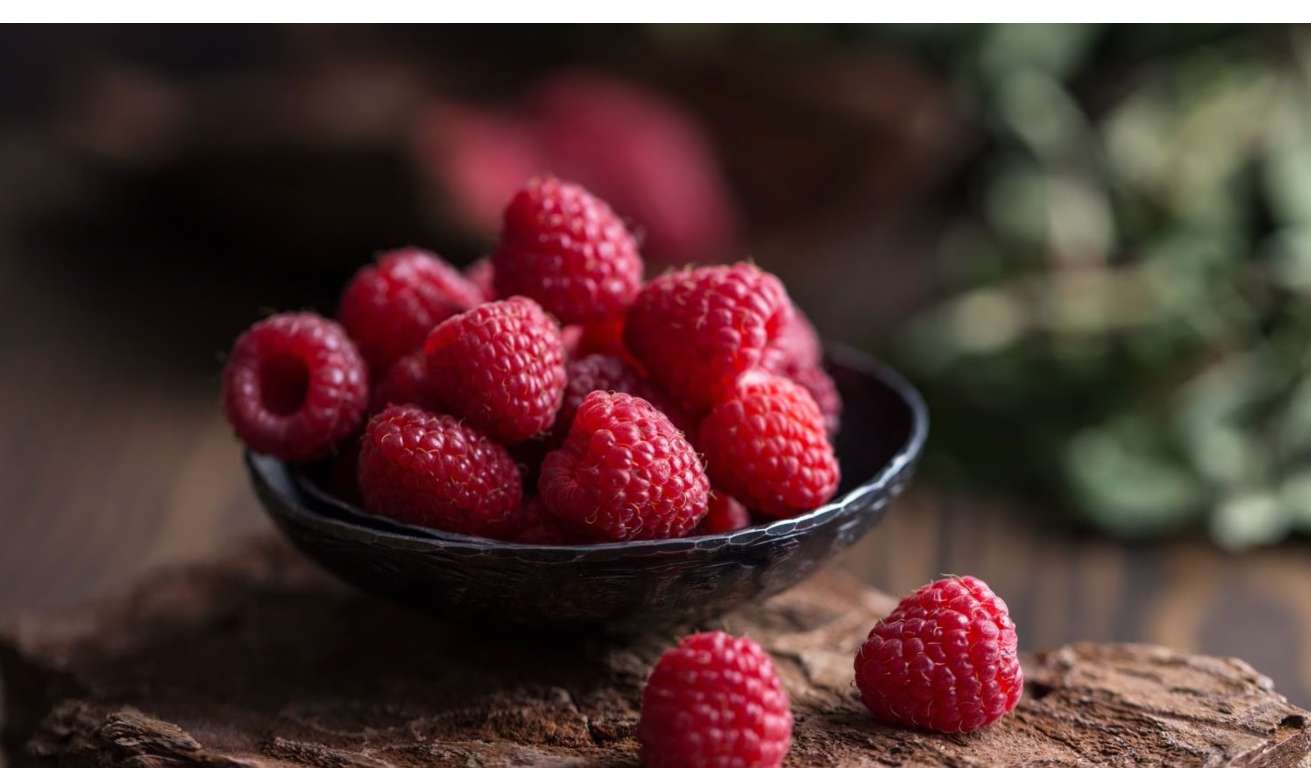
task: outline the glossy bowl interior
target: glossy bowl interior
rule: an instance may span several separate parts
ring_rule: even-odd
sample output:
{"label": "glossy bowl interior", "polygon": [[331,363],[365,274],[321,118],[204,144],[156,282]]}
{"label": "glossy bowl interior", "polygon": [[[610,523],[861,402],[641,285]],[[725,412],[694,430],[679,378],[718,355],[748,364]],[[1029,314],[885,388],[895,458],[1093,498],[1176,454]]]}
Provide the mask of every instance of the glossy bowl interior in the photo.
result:
{"label": "glossy bowl interior", "polygon": [[699,621],[778,592],[800,582],[869,532],[910,479],[927,437],[928,414],[920,395],[899,375],[852,350],[832,348],[825,362],[846,403],[836,445],[844,481],[832,502],[803,515],[725,534],[667,540],[574,546],[520,545],[408,526],[375,516],[323,493],[299,470],[271,457],[247,453],[247,465],[256,493],[272,519],[303,552],[339,577],[367,591],[425,611],[482,620],[548,626],[600,624],[616,630]]}

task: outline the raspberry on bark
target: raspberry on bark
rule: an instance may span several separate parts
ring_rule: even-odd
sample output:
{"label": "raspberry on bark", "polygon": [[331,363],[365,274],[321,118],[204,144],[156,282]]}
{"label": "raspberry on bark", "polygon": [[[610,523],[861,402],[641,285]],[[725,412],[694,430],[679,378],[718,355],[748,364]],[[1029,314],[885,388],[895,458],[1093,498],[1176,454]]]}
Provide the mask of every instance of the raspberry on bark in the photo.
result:
{"label": "raspberry on bark", "polygon": [[790,702],[768,653],[752,640],[715,631],[691,635],[659,659],[646,682],[637,732],[643,765],[647,768],[720,768],[724,766],[751,766],[755,768],[779,768],[790,748],[793,724]]}
{"label": "raspberry on bark", "polygon": [[346,332],[336,323],[311,313],[283,313],[254,324],[237,339],[223,370],[223,406],[236,434],[250,449],[289,461],[303,461],[330,456],[338,442],[359,429],[368,403],[368,377],[365,363]]}
{"label": "raspberry on bark", "polygon": [[513,515],[521,507],[522,495],[520,472],[505,448],[452,416],[431,414],[413,406],[391,406],[369,420],[359,456],[359,483],[366,510],[401,522],[463,534],[502,538],[513,530]]}
{"label": "raspberry on bark", "polygon": [[361,268],[348,283],[341,297],[338,318],[353,339],[375,375],[381,375],[395,361],[418,348],[432,328],[443,320],[484,302],[481,291],[464,277],[457,269],[431,253],[415,248],[404,248],[385,253],[375,264]]}
{"label": "raspberry on bark", "polygon": [[928,584],[902,600],[893,612],[874,626],[855,658],[855,677],[863,702],[879,720],[893,724],[945,732],[965,732],[989,725],[1015,708],[1023,688],[1022,670],[1017,657],[1017,634],[1006,605],[982,580],[970,576],[944,579]]}
{"label": "raspberry on bark", "polygon": [[449,412],[468,420],[470,424],[506,444],[526,440],[552,427],[565,387],[564,348],[559,325],[530,299],[516,296],[503,301],[489,302],[442,322],[428,335],[424,349],[432,391]]}
{"label": "raspberry on bark", "polygon": [[578,410],[564,446],[548,455],[542,465],[538,489],[548,509],[555,515],[578,524],[606,540],[663,539],[683,536],[695,526],[707,512],[709,483],[696,452],[665,415],[643,399],[625,394],[594,391],[587,396]]}
{"label": "raspberry on bark", "polygon": [[630,351],[642,362],[649,374],[690,411],[701,413],[728,394],[739,376],[763,363],[769,345],[791,320],[791,302],[781,282],[774,276],[743,262],[729,266],[712,266],[665,274],[648,282],[636,298],[627,317],[625,340]]}
{"label": "raspberry on bark", "polygon": [[565,324],[579,324],[603,320],[625,310],[639,290],[644,270],[634,237],[609,206],[579,186],[551,178],[533,179],[514,196],[506,210],[499,242],[491,257],[496,294],[529,296]]}
{"label": "raspberry on bark", "polygon": [[813,398],[800,386],[781,376],[754,371],[742,377],[733,392],[713,408],[700,425],[698,447],[705,453],[707,469],[714,482],[752,509],[770,517],[787,518],[815,508],[829,500],[837,489],[840,471],[832,446],[827,438],[824,418]]}

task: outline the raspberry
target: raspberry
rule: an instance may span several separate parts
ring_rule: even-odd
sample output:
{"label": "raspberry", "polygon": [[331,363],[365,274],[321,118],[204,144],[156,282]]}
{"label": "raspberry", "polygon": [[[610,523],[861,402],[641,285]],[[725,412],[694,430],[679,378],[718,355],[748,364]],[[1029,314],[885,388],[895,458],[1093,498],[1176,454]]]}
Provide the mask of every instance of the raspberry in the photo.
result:
{"label": "raspberry", "polygon": [[561,335],[567,360],[577,359],[579,356],[577,351],[584,331],[583,326],[573,325],[561,327]]}
{"label": "raspberry", "polygon": [[823,415],[826,432],[831,438],[838,433],[843,405],[840,393],[832,379],[823,368],[816,367],[798,371],[789,376],[791,380],[805,388],[815,401]]}
{"label": "raspberry", "polygon": [[549,454],[543,461],[539,486],[542,499],[553,514],[581,525],[607,540],[662,539],[686,535],[707,512],[709,482],[694,450],[665,415],[640,397],[596,391],[589,394],[580,406],[563,447]]}
{"label": "raspberry", "polygon": [[453,315],[483,303],[483,295],[459,271],[436,256],[416,248],[404,248],[384,254],[376,264],[363,267],[348,283],[341,298],[338,318],[355,341],[374,374],[381,374],[396,360],[418,348],[435,325]]}
{"label": "raspberry", "polygon": [[837,434],[839,429],[842,404],[840,393],[831,378],[822,367],[822,341],[807,316],[794,306],[792,319],[767,348],[763,365],[765,370],[785,376],[806,388],[819,406],[825,418],[826,430],[830,437]]}
{"label": "raspberry", "polygon": [[471,105],[442,100],[432,102],[419,110],[414,119],[412,139],[418,168],[440,195],[442,216],[463,229],[465,234],[476,234],[480,237],[495,233],[507,200],[524,180],[541,169],[559,167],[543,155],[536,132],[519,117],[490,111]]}
{"label": "raspberry", "polygon": [[790,321],[784,324],[779,333],[769,344],[765,356],[765,366],[773,371],[790,375],[794,371],[820,367],[822,363],[822,343],[817,332],[807,316],[793,304]]}
{"label": "raspberry", "polygon": [[669,418],[675,427],[686,434],[695,428],[695,421],[654,382],[643,376],[619,358],[602,355],[590,355],[566,364],[567,383],[562,404],[556,417],[555,432],[562,440],[568,433],[578,409],[588,394],[594,391],[620,392],[641,397]]}
{"label": "raspberry", "polygon": [[330,456],[336,444],[361,426],[368,400],[367,370],[363,359],[341,325],[311,313],[287,313],[275,315],[253,325],[237,339],[223,371],[223,403],[226,414],[237,436],[252,450],[290,461],[303,461]]}
{"label": "raspberry", "polygon": [[628,315],[625,339],[630,350],[665,389],[692,412],[704,411],[730,392],[739,375],[761,364],[767,348],[791,319],[791,303],[779,279],[748,264],[741,263],[729,266],[713,266],[666,274],[647,283],[636,299]]}
{"label": "raspberry", "polygon": [[514,518],[514,532],[511,539],[517,543],[537,545],[564,545],[593,543],[581,527],[552,515],[538,497],[532,497]]}
{"label": "raspberry", "polygon": [[485,301],[493,301],[497,299],[494,283],[494,270],[490,258],[482,258],[468,265],[463,271],[465,278],[480,291]]}
{"label": "raspberry", "polygon": [[549,452],[559,446],[551,440],[553,433],[527,440],[507,445],[507,450],[516,463],[520,470],[525,493],[531,495],[536,493],[542,462]]}
{"label": "raspberry", "polygon": [[581,333],[577,343],[576,356],[581,357],[596,354],[618,357],[644,375],[647,375],[645,367],[628,350],[624,342],[626,318],[623,314],[615,317],[581,326]]}
{"label": "raspberry", "polygon": [[532,180],[514,196],[506,210],[500,241],[491,257],[494,268],[495,289],[499,295],[523,295],[534,299],[566,325],[602,320],[626,309],[640,289],[643,267],[634,237],[608,205],[579,186],[550,178]]}
{"label": "raspberry", "polygon": [[323,488],[331,496],[346,503],[357,506],[364,506],[358,483],[358,463],[362,440],[357,436],[344,440],[338,447],[338,451],[327,474]]}
{"label": "raspberry", "polygon": [[520,473],[505,448],[451,416],[430,414],[414,406],[391,406],[369,420],[359,459],[359,482],[366,510],[400,521],[457,533],[502,538],[512,527],[512,516],[520,507],[522,494]]}
{"label": "raspberry", "polygon": [[731,532],[747,527],[751,524],[750,513],[744,505],[727,493],[712,489],[706,516],[694,530],[691,535],[706,535]]}
{"label": "raspberry", "polygon": [[733,197],[705,131],[687,110],[649,90],[596,72],[575,71],[554,73],[531,93],[531,119],[546,166],[597,191],[619,213],[643,224],[643,252],[667,265],[718,260],[736,251],[739,224]]}
{"label": "raspberry", "polygon": [[422,350],[418,350],[404,356],[393,363],[382,377],[375,385],[371,396],[370,413],[378,413],[390,405],[412,404],[432,412],[440,412],[442,408],[434,396],[429,380],[427,366]]}
{"label": "raspberry", "polygon": [[424,345],[432,390],[440,402],[473,425],[506,444],[525,440],[551,427],[561,402],[565,383],[564,352],[560,328],[534,301],[521,297],[513,297],[507,300],[487,303],[444,321],[432,330]]}
{"label": "raspberry", "polygon": [[1016,655],[1017,635],[1005,603],[981,580],[970,576],[940,580],[924,586],[901,601],[893,612],[874,626],[855,658],[855,677],[864,703],[880,721],[944,732],[966,732],[991,724],[1014,708],[1022,692],[1022,672]]}
{"label": "raspberry", "polygon": [[832,447],[827,438],[823,416],[812,397],[799,385],[777,375],[755,372],[743,376],[732,394],[712,410],[700,424],[698,445],[705,454],[709,473],[716,484],[754,510],[773,517],[787,518],[814,508],[829,500],[837,489],[840,472]]}
{"label": "raspberry", "polygon": [[726,768],[732,766],[779,768],[790,747],[793,723],[788,696],[782,687],[770,656],[754,641],[715,631],[686,636],[678,647],[665,653],[655,665],[644,689],[637,737],[641,744],[642,764],[647,768]]}

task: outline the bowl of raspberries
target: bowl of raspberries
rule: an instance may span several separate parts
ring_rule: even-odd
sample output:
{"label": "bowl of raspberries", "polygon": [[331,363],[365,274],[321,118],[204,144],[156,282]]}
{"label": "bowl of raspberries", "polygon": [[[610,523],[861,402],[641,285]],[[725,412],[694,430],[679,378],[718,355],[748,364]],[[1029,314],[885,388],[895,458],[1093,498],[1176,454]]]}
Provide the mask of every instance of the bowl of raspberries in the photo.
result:
{"label": "bowl of raspberries", "polygon": [[530,180],[507,204],[500,238],[490,256],[462,270],[417,247],[387,251],[359,270],[344,287],[335,318],[295,311],[265,317],[238,336],[224,366],[222,406],[242,443],[255,492],[276,524],[307,555],[348,582],[422,610],[533,625],[647,626],[704,619],[794,585],[866,534],[910,478],[927,435],[927,411],[918,393],[900,376],[858,352],[824,343],[777,277],[748,262],[697,266],[646,276],[637,238],[607,204],[575,184],[546,176]]}

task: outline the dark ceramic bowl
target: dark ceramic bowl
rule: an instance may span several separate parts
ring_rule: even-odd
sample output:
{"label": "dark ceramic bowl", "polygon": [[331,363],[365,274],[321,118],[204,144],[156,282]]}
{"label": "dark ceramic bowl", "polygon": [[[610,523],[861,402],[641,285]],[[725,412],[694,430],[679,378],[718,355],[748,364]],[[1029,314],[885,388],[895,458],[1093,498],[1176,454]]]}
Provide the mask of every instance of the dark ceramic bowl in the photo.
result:
{"label": "dark ceramic bowl", "polygon": [[831,349],[826,363],[846,403],[836,444],[844,481],[833,501],[804,515],[724,534],[679,539],[575,546],[521,545],[397,524],[326,495],[294,468],[268,456],[247,454],[247,465],[258,496],[274,521],[302,551],[339,577],[363,589],[425,611],[546,626],[600,624],[619,629],[701,620],[781,591],[801,581],[865,535],[880,519],[910,478],[927,436],[928,414],[920,395],[898,374],[851,350]]}

